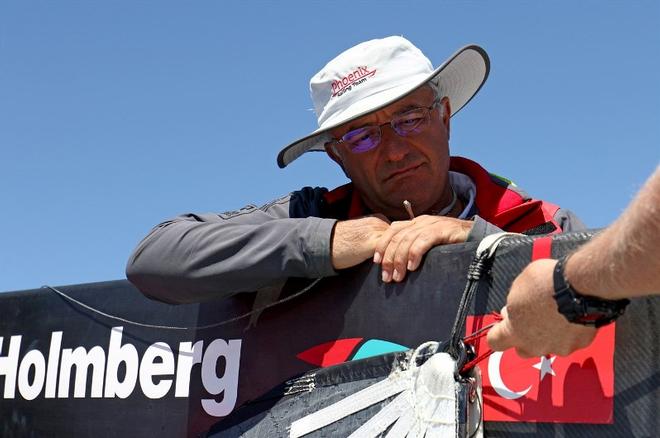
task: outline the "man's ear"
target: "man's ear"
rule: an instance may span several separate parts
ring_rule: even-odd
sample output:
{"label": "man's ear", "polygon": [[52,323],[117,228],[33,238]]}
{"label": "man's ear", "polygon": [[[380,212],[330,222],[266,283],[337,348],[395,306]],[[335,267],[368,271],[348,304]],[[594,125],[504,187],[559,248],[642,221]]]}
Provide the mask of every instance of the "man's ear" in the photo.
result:
{"label": "man's ear", "polygon": [[341,166],[342,166],[342,161],[337,149],[336,143],[334,142],[326,142],[324,145],[325,150],[328,156],[334,161]]}
{"label": "man's ear", "polygon": [[346,176],[350,178],[346,170],[343,165],[343,162],[340,155],[338,151],[336,142],[332,141],[333,142],[327,142],[323,145],[328,156],[339,165]]}
{"label": "man's ear", "polygon": [[450,137],[450,127],[451,109],[451,105],[449,99],[445,95],[441,100],[438,106],[440,110],[440,115],[441,121],[445,127],[447,134],[447,141]]}

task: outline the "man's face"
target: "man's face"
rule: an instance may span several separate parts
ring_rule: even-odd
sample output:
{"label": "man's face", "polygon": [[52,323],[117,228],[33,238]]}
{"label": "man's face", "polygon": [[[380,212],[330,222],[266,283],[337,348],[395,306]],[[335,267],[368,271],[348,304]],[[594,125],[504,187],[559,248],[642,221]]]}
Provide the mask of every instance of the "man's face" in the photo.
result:
{"label": "man's face", "polygon": [[[335,152],[328,152],[333,159],[341,164],[365,203],[372,211],[383,214],[392,219],[403,219],[408,217],[403,206],[403,200],[409,200],[416,214],[421,214],[429,210],[442,208],[450,196],[447,184],[449,161],[449,101],[445,98],[430,113],[430,121],[426,128],[417,134],[404,137],[397,135],[389,124],[381,126],[381,141],[374,149],[361,153],[352,153],[344,143],[336,143]],[[397,115],[415,108],[431,106],[435,98],[434,92],[428,87],[423,87],[383,109],[331,130],[332,137],[338,139],[350,131],[367,125],[388,123]],[[445,106],[444,118],[440,108]]]}

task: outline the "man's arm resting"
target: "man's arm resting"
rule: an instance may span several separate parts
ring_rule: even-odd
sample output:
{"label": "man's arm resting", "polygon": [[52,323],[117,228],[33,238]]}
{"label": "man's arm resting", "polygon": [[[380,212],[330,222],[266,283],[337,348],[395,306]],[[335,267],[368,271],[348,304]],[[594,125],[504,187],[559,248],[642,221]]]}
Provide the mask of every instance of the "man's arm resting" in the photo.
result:
{"label": "man's arm resting", "polygon": [[[419,266],[423,257],[433,246],[470,241],[479,241],[488,235],[503,232],[501,229],[477,215],[471,220],[465,220],[449,217],[423,215],[409,221],[403,221],[393,222],[391,227],[380,238],[375,250],[374,261],[382,265],[382,278],[384,282],[394,281],[399,282],[405,278],[407,271],[415,271]],[[585,229],[584,224],[569,210],[559,209],[556,213],[554,219],[561,227],[561,231],[576,231]]]}
{"label": "man's arm resting", "polygon": [[359,264],[373,257],[376,245],[379,239],[382,235],[391,225],[383,215],[372,216],[337,222],[333,230],[331,248],[332,246],[332,264],[335,269],[345,269]]}
{"label": "man's arm resting", "polygon": [[146,295],[159,300],[172,303],[196,302],[227,297],[238,292],[253,291],[291,277],[302,277],[315,278],[334,274],[330,254],[330,237],[335,220],[314,217],[304,218],[275,218],[263,211],[256,210],[239,217],[227,219],[215,214],[203,215],[186,215],[155,228],[138,246],[129,259],[126,271],[127,278]]}
{"label": "man's arm resting", "polygon": [[414,271],[420,266],[423,256],[432,248],[437,245],[465,242],[474,224],[472,221],[465,220],[449,217],[429,215],[421,215],[411,220],[393,222],[387,231],[383,233],[378,240],[374,254],[374,262],[382,265],[382,281],[387,282],[394,281],[398,282],[403,281],[408,271]]}

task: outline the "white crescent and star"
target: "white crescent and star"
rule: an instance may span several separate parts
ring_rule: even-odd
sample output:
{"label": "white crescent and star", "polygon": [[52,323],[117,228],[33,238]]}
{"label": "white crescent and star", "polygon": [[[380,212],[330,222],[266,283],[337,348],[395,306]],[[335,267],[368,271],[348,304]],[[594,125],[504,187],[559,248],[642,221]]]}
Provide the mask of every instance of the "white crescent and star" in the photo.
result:
{"label": "white crescent and star", "polygon": [[503,398],[512,400],[517,399],[526,395],[532,387],[531,385],[524,390],[519,392],[511,391],[504,383],[500,374],[500,362],[504,352],[495,352],[490,357],[488,363],[488,373],[491,385],[498,395],[499,395]]}
{"label": "white crescent and star", "polygon": [[[532,385],[521,391],[513,391],[505,385],[502,379],[500,371],[500,363],[504,352],[495,352],[490,357],[488,361],[488,373],[490,381],[492,387],[499,396],[506,399],[513,400],[523,397],[531,390]],[[539,381],[543,380],[548,373],[553,376],[557,376],[552,368],[552,365],[557,356],[549,357],[544,356],[539,363],[533,365],[533,367],[540,370],[540,376]]]}
{"label": "white crescent and star", "polygon": [[552,365],[556,358],[556,356],[550,357],[542,356],[540,362],[532,366],[540,371],[540,380],[541,382],[548,373],[553,376],[557,376],[555,372],[552,368]]}

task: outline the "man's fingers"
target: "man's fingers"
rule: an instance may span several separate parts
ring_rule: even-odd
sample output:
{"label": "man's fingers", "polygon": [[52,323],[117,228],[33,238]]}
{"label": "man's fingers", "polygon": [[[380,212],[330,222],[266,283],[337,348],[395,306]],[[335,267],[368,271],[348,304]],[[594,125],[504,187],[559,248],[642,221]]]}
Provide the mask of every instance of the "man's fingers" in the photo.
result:
{"label": "man's fingers", "polygon": [[385,279],[387,274],[391,274],[391,279],[398,282],[404,280],[407,270],[408,250],[411,242],[414,238],[417,231],[413,228],[409,226],[400,230],[392,236],[384,253],[382,261],[383,277]]}
{"label": "man's fingers", "polygon": [[512,331],[508,317],[508,311],[506,306],[501,309],[500,313],[503,319],[492,327],[487,334],[487,342],[492,349],[496,351],[503,351],[514,346]]}
{"label": "man's fingers", "polygon": [[420,233],[410,247],[408,253],[408,260],[407,269],[411,271],[415,271],[421,263],[422,259],[427,252],[434,246],[435,242],[431,240],[424,234]]}
{"label": "man's fingers", "polygon": [[505,322],[501,321],[492,327],[489,331],[487,335],[487,341],[489,345],[493,350],[498,351],[503,351],[513,346],[509,335],[505,326]]}
{"label": "man's fingers", "polygon": [[411,221],[396,221],[391,223],[387,230],[380,236],[375,246],[373,261],[378,264],[382,263],[384,256],[386,250],[391,240],[398,232],[411,224]]}
{"label": "man's fingers", "polygon": [[527,359],[535,357],[540,357],[544,355],[546,353],[542,353],[532,352],[519,347],[515,348],[516,353],[520,358]]}
{"label": "man's fingers", "polygon": [[392,268],[392,279],[398,282],[404,279],[408,271],[413,271],[418,267],[424,254],[432,247],[434,242],[430,239],[427,225],[416,223],[418,224],[412,224],[402,229],[393,236],[383,257],[383,268]]}
{"label": "man's fingers", "polygon": [[514,347],[517,355],[522,358],[528,358],[540,356],[541,354],[528,349],[515,339],[510,330],[510,326],[507,320],[503,320],[490,329],[487,335],[487,341],[490,347],[495,351],[503,351]]}
{"label": "man's fingers", "polygon": [[389,282],[393,280],[399,282],[404,279],[408,271],[413,271],[418,268],[425,254],[435,245],[445,243],[464,242],[469,229],[465,228],[472,226],[470,222],[454,219],[422,215],[412,220],[392,222],[389,227],[379,238],[375,245],[373,259],[374,263],[381,264],[382,270],[382,282]]}
{"label": "man's fingers", "polygon": [[386,232],[382,235],[376,245],[374,256],[374,262],[381,264],[382,270],[382,282],[390,282],[391,280],[400,281],[404,279],[406,274],[407,256],[398,253],[398,248],[404,240],[407,233],[414,229],[415,221],[394,221],[390,226]]}

